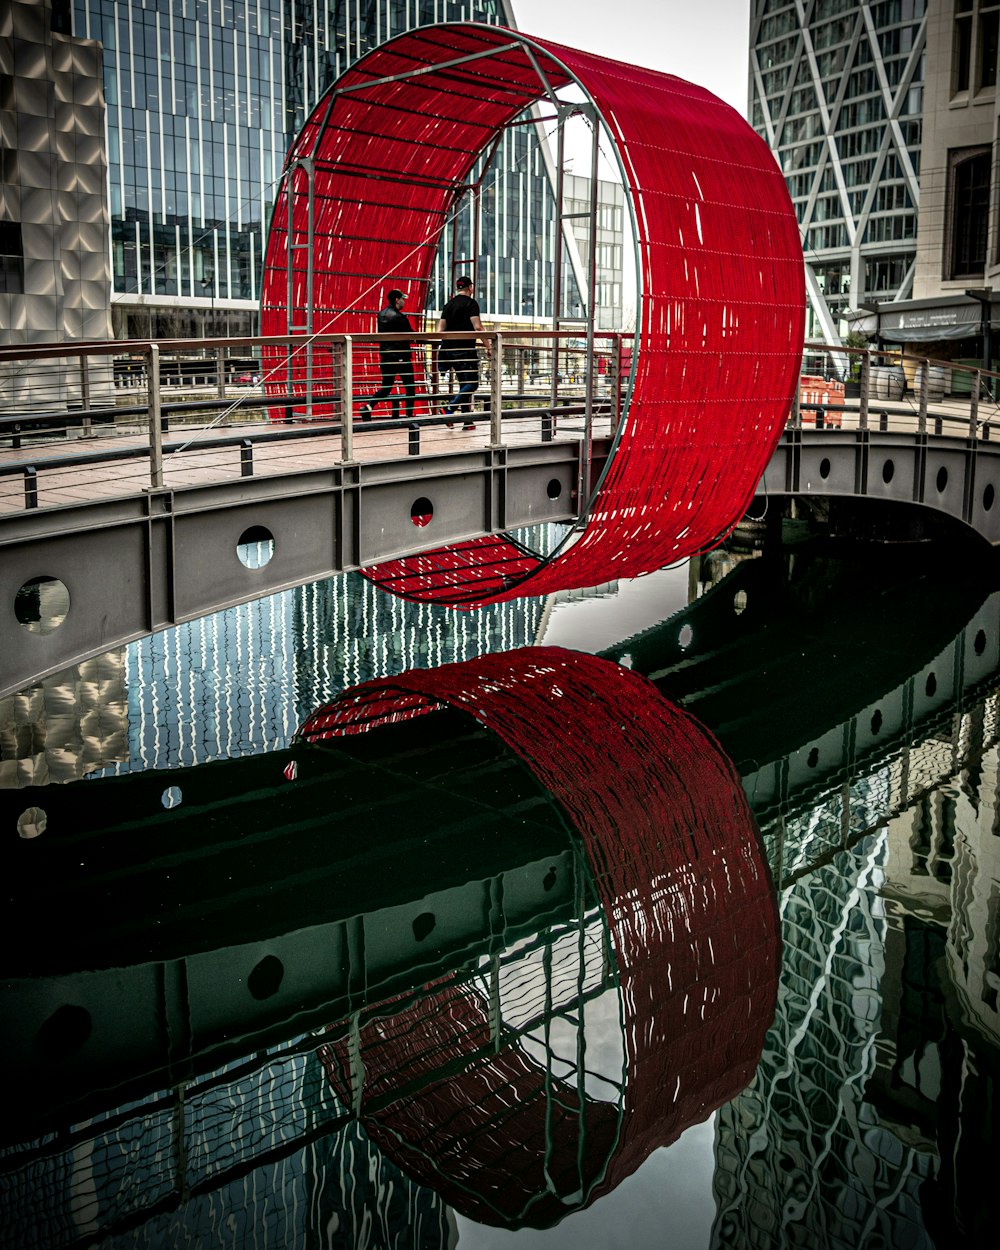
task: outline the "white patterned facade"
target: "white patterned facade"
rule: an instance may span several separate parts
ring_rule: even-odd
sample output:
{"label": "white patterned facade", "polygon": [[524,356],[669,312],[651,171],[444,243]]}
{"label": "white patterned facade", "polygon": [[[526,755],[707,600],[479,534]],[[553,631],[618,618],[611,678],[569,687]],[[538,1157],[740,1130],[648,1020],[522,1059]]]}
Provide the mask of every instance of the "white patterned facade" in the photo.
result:
{"label": "white patterned facade", "polygon": [[751,0],[749,118],[776,155],[797,212],[805,255],[808,299],[806,338],[840,344],[842,314],[870,302],[887,302],[913,294],[920,193],[927,0]]}

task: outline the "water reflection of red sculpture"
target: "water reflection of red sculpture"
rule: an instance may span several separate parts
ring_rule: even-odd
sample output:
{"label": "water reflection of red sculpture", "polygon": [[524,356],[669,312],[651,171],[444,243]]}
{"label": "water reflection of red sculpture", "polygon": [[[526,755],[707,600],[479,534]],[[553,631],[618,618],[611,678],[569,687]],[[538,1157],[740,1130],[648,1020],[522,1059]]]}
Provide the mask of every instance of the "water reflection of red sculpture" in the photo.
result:
{"label": "water reflection of red sculpture", "polygon": [[[388,1155],[469,1217],[486,1223],[547,1225],[613,1188],[649,1155],[743,1089],[753,1073],[774,1008],[778,967],[778,932],[773,892],[753,819],[738,776],[713,739],[692,717],[668,703],[645,678],[596,658],[552,648],[531,648],[367,683],[311,716],[299,735],[314,742],[433,712],[446,704],[466,711],[501,738],[560,802],[579,836],[616,958],[625,1061],[620,1103],[599,1099],[552,1074],[516,1041],[496,1053],[487,1000],[467,977],[449,977],[394,1013],[387,1003],[371,1009],[352,1044],[344,1037],[328,1046],[325,1061],[341,1096],[358,1107],[367,1131]],[[351,1094],[350,1046],[359,1046],[365,1086]]]}

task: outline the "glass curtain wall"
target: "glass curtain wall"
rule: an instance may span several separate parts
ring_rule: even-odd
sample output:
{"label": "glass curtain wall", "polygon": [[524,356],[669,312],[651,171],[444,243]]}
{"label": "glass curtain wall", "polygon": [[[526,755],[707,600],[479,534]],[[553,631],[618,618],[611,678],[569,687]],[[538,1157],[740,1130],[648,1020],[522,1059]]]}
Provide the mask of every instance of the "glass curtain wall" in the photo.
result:
{"label": "glass curtain wall", "polygon": [[927,0],[818,0],[805,7],[791,0],[751,0],[749,120],[776,153],[797,211],[806,259],[809,293],[806,338],[838,342],[841,311],[869,301],[884,302],[911,295],[916,249]]}
{"label": "glass curtain wall", "polygon": [[[74,34],[103,43],[108,136],[115,333],[127,337],[247,334],[257,330],[257,303],[267,225],[285,153],[320,96],[349,65],[381,42],[416,26],[445,21],[473,21],[513,25],[512,14],[501,0],[74,0]],[[533,127],[518,127],[505,138],[482,182],[478,277],[481,305],[490,318],[550,313],[553,267],[557,234],[553,193]],[[457,248],[466,257],[473,235],[470,203],[462,213]],[[451,270],[440,258],[431,312],[445,299]],[[567,299],[578,298],[569,273]]]}

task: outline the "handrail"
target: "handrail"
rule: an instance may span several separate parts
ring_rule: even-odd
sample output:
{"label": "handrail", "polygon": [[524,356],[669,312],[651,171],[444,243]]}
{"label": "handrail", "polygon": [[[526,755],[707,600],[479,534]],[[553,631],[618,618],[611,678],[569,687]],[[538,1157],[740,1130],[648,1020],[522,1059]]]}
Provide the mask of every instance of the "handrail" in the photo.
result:
{"label": "handrail", "polygon": [[[418,331],[389,335],[330,334],[170,340],[108,340],[0,347],[0,484],[31,469],[31,484],[15,498],[5,485],[0,509],[56,505],[55,476],[71,467],[148,458],[148,483],[140,489],[135,472],[110,485],[106,467],[104,493],[168,488],[182,456],[203,481],[224,481],[234,472],[230,448],[242,447],[236,470],[244,475],[294,471],[292,445],[302,434],[334,436],[332,445],[310,444],[324,464],[355,464],[357,456],[406,457],[460,447],[441,408],[446,395],[430,365],[435,344],[469,335]],[[585,508],[591,438],[613,438],[627,405],[629,380],[634,368],[631,332],[597,332],[592,369],[580,330],[523,329],[486,330],[475,336],[495,346],[476,391],[479,438],[490,447],[567,437],[582,443],[577,498]],[[837,347],[809,342],[804,349],[805,376],[788,415],[792,427],[933,431],[987,441],[1000,418],[1000,373],[883,349]],[[403,415],[404,389],[400,384],[368,425],[355,414],[380,387],[379,345],[410,344],[415,376],[413,412]],[[272,445],[288,441],[289,453],[271,450],[271,462],[254,464],[252,443]],[[849,395],[836,367],[857,361],[860,380]],[[882,393],[886,362],[898,374],[896,392]],[[308,343],[311,364],[295,364]],[[942,376],[953,393],[938,398]],[[561,369],[552,378],[556,342]],[[264,361],[276,365],[267,376]]]}

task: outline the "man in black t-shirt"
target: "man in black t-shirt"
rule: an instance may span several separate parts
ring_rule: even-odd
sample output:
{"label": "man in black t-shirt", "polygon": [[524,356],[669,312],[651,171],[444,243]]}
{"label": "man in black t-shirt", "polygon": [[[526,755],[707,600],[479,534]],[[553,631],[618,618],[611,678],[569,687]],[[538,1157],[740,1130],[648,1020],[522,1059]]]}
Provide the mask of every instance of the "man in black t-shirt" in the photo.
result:
{"label": "man in black t-shirt", "polygon": [[[413,419],[416,388],[410,344],[399,341],[379,343],[379,361],[382,388],[370,396],[360,409],[361,421],[370,421],[374,405],[390,398],[396,378],[400,379],[404,387],[406,415],[407,420]],[[402,291],[394,289],[387,292],[386,305],[377,315],[376,322],[378,334],[415,333],[414,328],[402,309],[406,297]]]}
{"label": "man in black t-shirt", "polygon": [[[437,364],[442,373],[454,370],[459,386],[458,392],[442,411],[449,416],[460,410],[465,414],[466,420],[463,428],[467,430],[475,429],[475,424],[471,419],[473,394],[479,386],[479,369],[476,337],[448,340],[441,344]],[[473,298],[474,283],[469,276],[460,276],[456,282],[456,293],[443,308],[438,326],[439,333],[468,331],[471,335],[484,330],[480,315],[479,303]],[[488,356],[492,347],[488,341],[485,344]]]}

